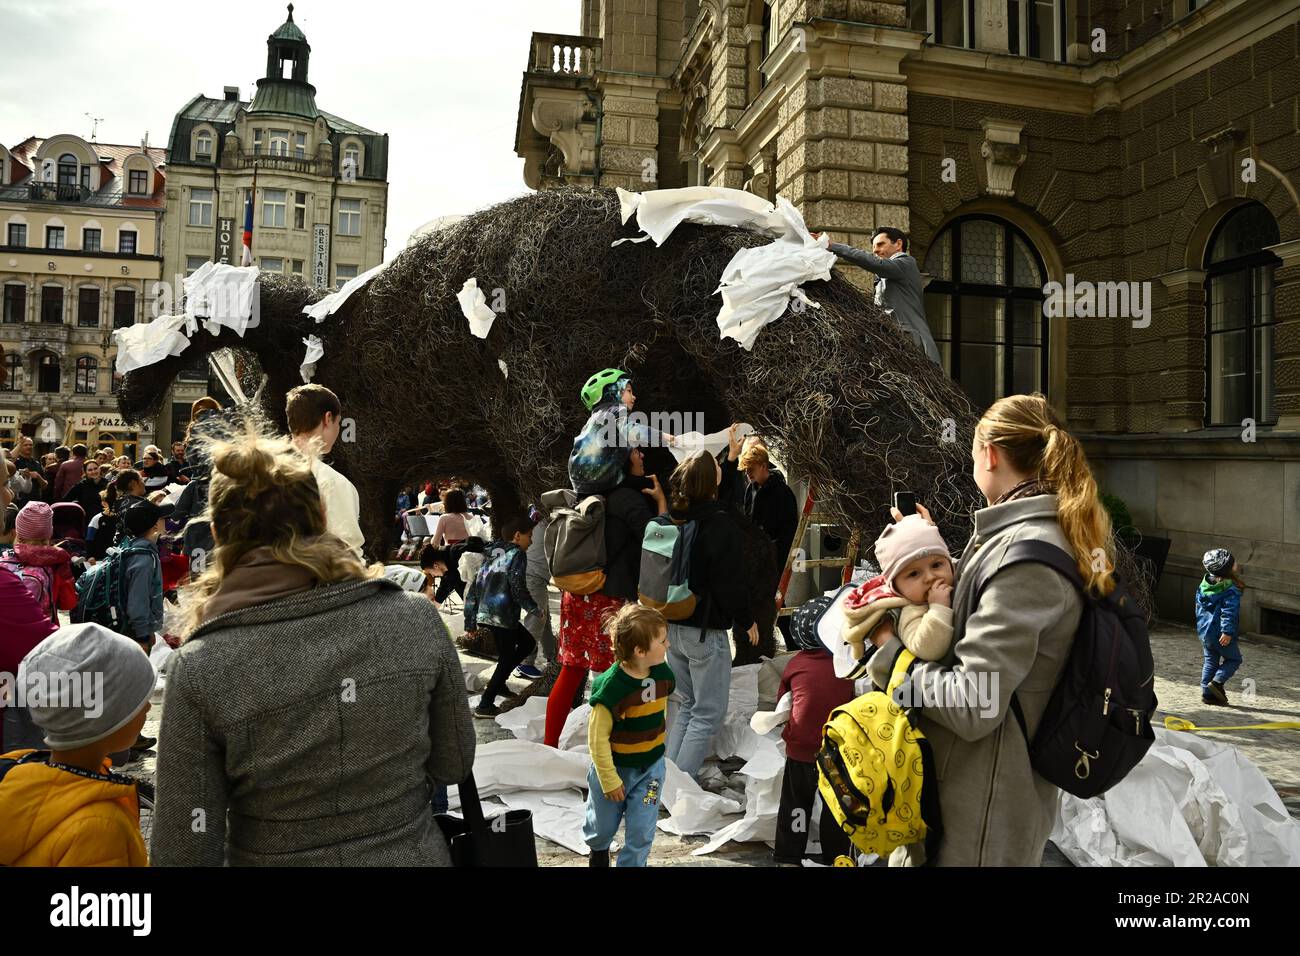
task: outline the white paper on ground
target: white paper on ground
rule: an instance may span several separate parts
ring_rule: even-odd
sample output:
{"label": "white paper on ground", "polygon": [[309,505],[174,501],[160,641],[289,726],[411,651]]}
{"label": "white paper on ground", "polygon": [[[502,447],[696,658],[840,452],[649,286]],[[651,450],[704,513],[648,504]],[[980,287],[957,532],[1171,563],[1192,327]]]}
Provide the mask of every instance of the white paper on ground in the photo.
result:
{"label": "white paper on ground", "polygon": [[182,330],[187,324],[186,316],[160,316],[149,322],[136,324],[113,332],[117,350],[115,365],[116,373],[123,374],[153,364],[168,357],[181,354],[189,345],[189,339]]}
{"label": "white paper on ground", "polygon": [[739,771],[745,779],[745,816],[717,831],[705,845],[693,851],[692,855],[704,855],[712,852],[728,841],[746,842],[753,841],[773,842],[775,838],[785,760],[783,749],[777,742],[767,738],[758,738],[755,753]]}
{"label": "white paper on ground", "polygon": [[474,762],[474,776],[481,795],[492,795],[524,790],[542,790],[585,789],[590,759],[585,753],[558,750],[537,742],[514,739],[502,739],[478,746]]}
{"label": "white paper on ground", "polygon": [[559,748],[566,751],[574,749],[579,746],[586,746],[588,741],[588,727],[591,710],[590,703],[585,703],[571,711],[566,720],[559,739]]}
{"label": "white paper on ground", "polygon": [[1198,735],[1155,728],[1156,740],[1138,766],[1122,781],[1101,797],[1084,800],[1062,793],[1051,839],[1075,865],[1138,866],[1300,866],[1300,823],[1292,819],[1268,779],[1234,746]]}
{"label": "white paper on ground", "polygon": [[493,718],[498,725],[512,734],[518,739],[533,742],[543,742],[548,698],[538,695],[527,698],[520,706],[504,712]]}
{"label": "white paper on ground", "polygon": [[484,294],[478,287],[477,279],[472,277],[467,279],[457,297],[463,314],[468,321],[471,333],[484,340],[488,335],[497,315],[487,306]]}
{"label": "white paper on ground", "polygon": [[704,790],[688,775],[676,767],[672,761],[665,758],[665,779],[661,794],[662,805],[669,810],[670,818],[658,820],[659,829],[678,835],[705,834],[713,833],[725,826],[743,809],[737,802]]}
{"label": "white paper on ground", "polygon": [[300,366],[300,375],[305,383],[310,383],[315,373],[316,365],[323,356],[323,345],[321,341],[316,335],[312,334],[303,339],[303,343],[306,347],[305,357]]}
{"label": "white paper on ground", "polygon": [[317,324],[321,323],[330,315],[334,313],[356,292],[387,267],[388,263],[384,262],[351,279],[340,289],[325,296],[320,300],[303,308],[303,313],[310,315]]}

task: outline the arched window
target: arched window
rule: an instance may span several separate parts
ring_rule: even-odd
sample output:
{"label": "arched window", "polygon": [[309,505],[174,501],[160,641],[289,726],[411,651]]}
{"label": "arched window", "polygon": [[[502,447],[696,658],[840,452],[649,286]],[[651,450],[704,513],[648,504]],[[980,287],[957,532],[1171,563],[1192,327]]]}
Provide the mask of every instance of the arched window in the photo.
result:
{"label": "arched window", "polygon": [[75,393],[80,394],[95,394],[97,390],[97,380],[98,364],[97,359],[91,356],[83,356],[77,359]]}
{"label": "arched window", "polygon": [[65,153],[58,158],[57,168],[58,184],[62,186],[78,186],[78,164],[77,159],[73,154]]}
{"label": "arched window", "polygon": [[1205,260],[1206,354],[1206,425],[1240,425],[1245,418],[1253,418],[1257,424],[1276,424],[1274,364],[1275,349],[1274,270],[1282,261],[1265,247],[1279,243],[1279,227],[1270,212],[1260,203],[1249,203],[1230,211],[1211,236]]}
{"label": "arched window", "polygon": [[38,359],[37,372],[37,390],[44,393],[58,393],[61,387],[60,364],[58,356],[53,353],[45,353]]}
{"label": "arched window", "polygon": [[1047,324],[1042,310],[1045,269],[1036,249],[1020,231],[1005,221],[984,216],[970,216],[957,219],[935,238],[925,259],[925,270],[932,278],[925,295],[927,319],[941,353],[946,372],[965,389],[977,409],[983,409],[1005,395],[1047,390]]}
{"label": "arched window", "polygon": [[4,382],[0,386],[0,391],[16,392],[21,390],[22,386],[21,380],[22,364],[22,357],[16,352],[10,351],[5,354],[5,366],[6,374]]}

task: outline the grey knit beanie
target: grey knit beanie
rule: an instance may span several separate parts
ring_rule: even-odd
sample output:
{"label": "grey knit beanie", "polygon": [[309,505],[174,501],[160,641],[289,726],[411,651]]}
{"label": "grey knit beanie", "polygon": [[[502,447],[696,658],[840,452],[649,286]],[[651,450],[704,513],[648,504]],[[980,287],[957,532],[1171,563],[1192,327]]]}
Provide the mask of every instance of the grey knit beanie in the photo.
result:
{"label": "grey knit beanie", "polygon": [[33,721],[43,730],[46,745],[53,750],[71,750],[101,741],[126,725],[148,700],[157,680],[152,663],[139,644],[100,625],[87,623],[61,627],[29,651],[19,666],[17,680]]}

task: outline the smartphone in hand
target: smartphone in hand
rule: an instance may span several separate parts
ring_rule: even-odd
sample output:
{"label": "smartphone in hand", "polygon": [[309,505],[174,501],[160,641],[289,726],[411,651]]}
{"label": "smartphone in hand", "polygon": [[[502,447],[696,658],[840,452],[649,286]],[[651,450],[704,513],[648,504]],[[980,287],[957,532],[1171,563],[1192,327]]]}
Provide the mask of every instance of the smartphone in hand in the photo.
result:
{"label": "smartphone in hand", "polygon": [[915,496],[912,492],[906,491],[893,493],[893,506],[904,516],[915,514],[917,513]]}

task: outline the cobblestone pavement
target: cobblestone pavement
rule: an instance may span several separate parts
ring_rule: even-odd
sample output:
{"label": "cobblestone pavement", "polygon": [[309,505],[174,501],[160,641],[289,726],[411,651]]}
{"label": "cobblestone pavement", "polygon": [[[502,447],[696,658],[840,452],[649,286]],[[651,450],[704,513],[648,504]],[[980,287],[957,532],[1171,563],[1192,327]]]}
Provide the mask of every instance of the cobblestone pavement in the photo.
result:
{"label": "cobblestone pavement", "polygon": [[[1300,649],[1267,645],[1244,638],[1241,645],[1245,663],[1228,685],[1229,707],[1214,707],[1201,703],[1199,681],[1201,662],[1200,643],[1193,629],[1161,623],[1150,632],[1156,664],[1156,689],[1159,700],[1158,723],[1168,714],[1183,717],[1200,726],[1226,726],[1300,719]],[[1236,746],[1269,778],[1296,819],[1300,819],[1300,731],[1229,731],[1204,735]],[[772,866],[769,848],[763,843],[728,844],[706,857],[692,857],[690,852],[707,841],[705,837],[678,837],[662,832],[657,833],[650,858],[651,866]],[[536,845],[541,866],[586,866],[586,858],[539,837]],[[479,744],[510,736],[493,721],[476,720],[475,727]],[[126,767],[127,774],[151,780],[154,772],[154,756],[149,756]],[[143,732],[157,737],[163,707],[156,701]],[[1049,843],[1043,865],[1069,867],[1068,861]],[[491,662],[463,655],[464,659],[485,667]],[[525,682],[511,678],[511,688],[521,691]],[[1253,699],[1248,691],[1253,680]]]}

